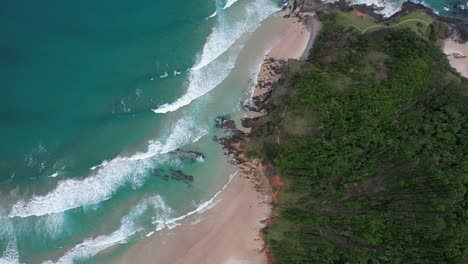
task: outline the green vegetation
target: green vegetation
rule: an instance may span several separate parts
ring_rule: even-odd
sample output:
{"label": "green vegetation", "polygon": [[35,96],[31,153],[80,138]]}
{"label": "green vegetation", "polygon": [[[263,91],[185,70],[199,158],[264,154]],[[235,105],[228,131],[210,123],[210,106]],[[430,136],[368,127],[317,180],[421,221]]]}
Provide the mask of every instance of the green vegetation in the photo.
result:
{"label": "green vegetation", "polygon": [[313,48],[309,62],[292,62],[286,80],[275,92],[269,105],[269,113],[261,125],[252,131],[251,152],[272,162],[285,184],[274,207],[278,214],[270,227],[264,231],[276,263],[468,263],[467,195],[468,173],[467,142],[468,82],[453,70],[442,53],[430,42],[416,35],[413,29],[388,28],[360,34],[354,31],[346,31],[334,22],[346,19],[340,15],[322,16],[325,25]]}
{"label": "green vegetation", "polygon": [[322,15],[322,19],[328,20],[329,26],[338,29],[342,28],[346,31],[353,31],[357,33],[364,34],[374,32],[384,28],[401,29],[410,29],[419,36],[428,39],[432,36],[434,37],[439,34],[443,34],[446,36],[450,33],[448,28],[443,24],[435,22],[430,16],[424,13],[412,13],[391,21],[378,23],[366,16],[359,16],[353,12],[336,12],[331,15],[327,14]]}

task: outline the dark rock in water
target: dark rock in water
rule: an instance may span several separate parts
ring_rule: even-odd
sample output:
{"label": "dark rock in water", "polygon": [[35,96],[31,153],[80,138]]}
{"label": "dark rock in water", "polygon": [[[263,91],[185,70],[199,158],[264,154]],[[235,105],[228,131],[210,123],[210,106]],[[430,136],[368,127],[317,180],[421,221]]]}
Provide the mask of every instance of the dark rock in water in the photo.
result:
{"label": "dark rock in water", "polygon": [[184,173],[180,170],[168,169],[170,170],[164,169],[154,169],[151,171],[151,175],[158,177],[159,177],[164,180],[167,181],[170,179],[183,182],[189,184],[194,181],[194,177],[190,175],[188,175]]}
{"label": "dark rock in water", "polygon": [[279,1],[278,4],[278,5],[283,11],[287,9],[288,5],[288,0],[281,0],[283,1]]}
{"label": "dark rock in water", "polygon": [[215,126],[219,128],[223,127],[224,123],[225,122],[230,119],[230,116],[229,115],[225,115],[223,116],[219,116],[215,118]]}
{"label": "dark rock in water", "polygon": [[180,149],[176,149],[175,152],[181,160],[182,162],[187,163],[192,163],[203,160],[205,159],[205,155],[203,153],[196,151],[188,150],[188,151]]}
{"label": "dark rock in water", "polygon": [[171,177],[174,180],[178,181],[182,181],[186,183],[188,183],[193,182],[194,178],[193,176],[189,175],[188,175],[184,173],[180,170],[178,170],[170,169]]}
{"label": "dark rock in water", "polygon": [[464,1],[459,1],[453,5],[454,9],[461,13],[466,14],[468,15],[468,3]]}
{"label": "dark rock in water", "polygon": [[224,126],[225,128],[234,129],[236,128],[235,123],[233,120],[227,120],[224,124]]}
{"label": "dark rock in water", "polygon": [[223,116],[219,116],[215,118],[215,126],[218,128],[224,128],[231,129],[235,129],[235,122],[232,120],[231,120],[229,115],[225,115]]}
{"label": "dark rock in water", "polygon": [[188,153],[193,155],[198,159],[205,159],[205,155],[203,153],[195,151],[188,151]]}

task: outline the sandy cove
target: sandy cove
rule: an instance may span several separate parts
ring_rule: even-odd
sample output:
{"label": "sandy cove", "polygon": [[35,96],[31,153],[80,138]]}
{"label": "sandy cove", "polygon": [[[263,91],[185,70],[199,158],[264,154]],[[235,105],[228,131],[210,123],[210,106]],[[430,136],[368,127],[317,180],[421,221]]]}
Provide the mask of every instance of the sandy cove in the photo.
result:
{"label": "sandy cove", "polygon": [[283,34],[283,36],[267,55],[258,75],[257,85],[252,97],[261,95],[271,90],[273,84],[280,80],[282,68],[289,59],[306,59],[317,35],[322,27],[322,23],[316,18],[314,13],[304,13],[294,12],[287,20],[287,27]]}
{"label": "sandy cove", "polygon": [[[271,201],[272,193],[270,185],[264,173],[264,169],[259,160],[251,160],[245,159],[238,162],[238,173],[219,196],[214,207],[200,214],[186,218],[181,225],[170,230],[164,229],[136,244],[111,263],[154,263],[163,264],[167,263],[190,264],[202,263],[211,264],[244,264],[267,263],[267,257],[264,251],[264,243],[261,237],[261,231],[265,226],[265,220],[271,217]],[[307,51],[321,27],[318,21],[316,25],[305,24],[305,16],[296,13],[285,19],[286,26],[280,34],[282,36],[267,56],[265,62],[270,61],[270,57],[276,62],[291,59],[298,59],[307,55]],[[258,81],[273,83],[277,82],[280,77],[280,73],[271,73],[271,66],[264,62],[258,77]],[[271,87],[260,90],[258,84],[255,93],[257,95],[271,89]],[[242,152],[234,147],[237,158]]]}
{"label": "sandy cove", "polygon": [[459,43],[452,39],[445,39],[443,46],[443,51],[446,55],[451,65],[464,77],[468,78],[468,43]]}

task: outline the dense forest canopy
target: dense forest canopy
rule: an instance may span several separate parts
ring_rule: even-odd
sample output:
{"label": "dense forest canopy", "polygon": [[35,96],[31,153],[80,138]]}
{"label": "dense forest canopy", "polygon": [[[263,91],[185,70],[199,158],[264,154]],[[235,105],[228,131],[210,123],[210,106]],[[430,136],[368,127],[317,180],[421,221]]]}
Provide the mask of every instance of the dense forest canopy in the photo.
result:
{"label": "dense forest canopy", "polygon": [[385,28],[364,34],[335,25],[336,14],[321,15],[325,25],[314,46],[308,62],[291,62],[288,76],[275,92],[269,103],[269,114],[251,133],[256,138],[250,146],[252,155],[259,155],[273,164],[285,185],[274,205],[275,217],[272,225],[264,231],[276,263],[468,263],[467,197],[466,188],[468,183],[467,134],[467,106],[468,82],[451,67],[445,57],[429,38],[422,37],[409,28]]}

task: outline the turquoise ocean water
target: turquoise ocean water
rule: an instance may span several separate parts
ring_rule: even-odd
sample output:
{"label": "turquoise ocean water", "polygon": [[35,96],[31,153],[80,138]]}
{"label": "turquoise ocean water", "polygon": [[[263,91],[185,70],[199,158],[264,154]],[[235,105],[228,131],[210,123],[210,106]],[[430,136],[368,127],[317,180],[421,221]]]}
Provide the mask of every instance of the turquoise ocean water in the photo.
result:
{"label": "turquoise ocean water", "polygon": [[[240,110],[240,101],[247,98],[252,83],[248,76],[255,71],[238,66],[245,44],[264,20],[278,10],[278,1],[262,0],[204,0],[179,3],[167,0],[110,1],[4,0],[0,9],[0,224],[0,263],[72,263],[93,262],[111,247],[123,251],[130,244],[161,229],[176,226],[184,216],[194,214],[205,209],[217,191],[221,190],[235,170],[223,157],[223,151],[212,137],[224,133],[213,125],[216,116],[224,114],[236,115]],[[428,1],[441,15],[463,15],[462,7],[454,14],[453,4],[464,1]],[[402,1],[386,1],[388,11],[399,5]],[[383,2],[379,1],[355,0],[359,2]]]}

